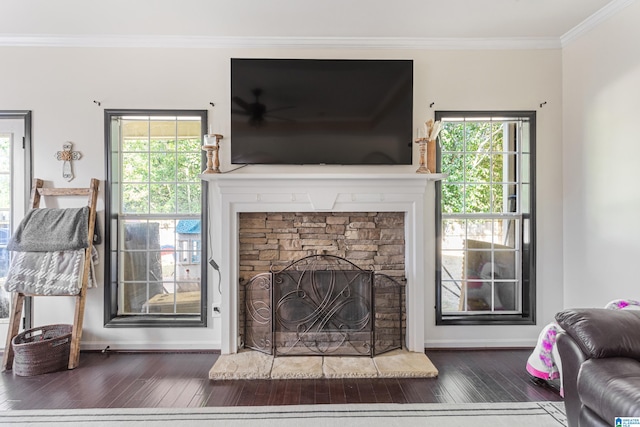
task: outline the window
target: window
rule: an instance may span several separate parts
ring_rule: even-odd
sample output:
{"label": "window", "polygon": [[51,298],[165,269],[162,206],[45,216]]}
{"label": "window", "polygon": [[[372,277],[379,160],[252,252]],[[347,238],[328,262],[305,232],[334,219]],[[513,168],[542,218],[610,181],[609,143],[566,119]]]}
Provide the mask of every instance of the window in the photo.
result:
{"label": "window", "polygon": [[13,153],[12,135],[7,132],[0,132],[0,285],[2,285],[2,289],[0,289],[0,319],[8,319],[10,312],[10,294],[4,291],[4,284],[6,279],[9,266],[9,253],[7,246],[11,233],[12,225],[10,220],[11,216],[11,199],[12,201],[11,180],[12,176],[11,171]]}
{"label": "window", "polygon": [[534,214],[535,186],[534,174],[535,112],[436,112],[436,120],[442,120],[442,130],[439,137],[439,170],[449,176],[437,185],[437,292],[437,324],[531,324],[535,322],[535,291],[534,268],[535,218]]}
{"label": "window", "polygon": [[[11,294],[4,291],[4,285],[9,269],[11,253],[6,248],[13,231],[24,215],[27,206],[31,177],[31,111],[0,111],[0,333],[6,333],[11,309]],[[25,301],[24,318],[26,327],[30,327],[31,311],[31,302],[29,296]]]}
{"label": "window", "polygon": [[206,185],[198,178],[204,166],[205,155],[201,149],[203,136],[206,132],[207,111],[105,110],[105,119],[107,151],[108,189],[106,212],[109,219],[105,227],[107,251],[110,255],[106,269],[105,322],[106,326],[206,326],[206,264],[201,263],[206,245]]}

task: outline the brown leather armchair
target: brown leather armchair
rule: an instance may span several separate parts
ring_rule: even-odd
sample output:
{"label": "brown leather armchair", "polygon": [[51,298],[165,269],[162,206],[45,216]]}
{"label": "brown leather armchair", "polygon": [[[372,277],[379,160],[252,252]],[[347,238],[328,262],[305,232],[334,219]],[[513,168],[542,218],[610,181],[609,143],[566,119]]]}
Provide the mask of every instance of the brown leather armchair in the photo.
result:
{"label": "brown leather armchair", "polygon": [[562,365],[562,370],[565,404],[569,427],[600,426],[608,426],[615,425],[615,417],[640,417],[640,311],[619,311],[603,309],[569,309],[556,314],[556,320],[563,331],[557,335],[557,345]]}

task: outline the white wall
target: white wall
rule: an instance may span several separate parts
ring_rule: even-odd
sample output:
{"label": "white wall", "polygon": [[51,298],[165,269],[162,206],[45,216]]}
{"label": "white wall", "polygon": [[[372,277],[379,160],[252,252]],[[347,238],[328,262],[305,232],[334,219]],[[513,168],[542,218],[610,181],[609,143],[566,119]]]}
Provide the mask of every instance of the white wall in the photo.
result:
{"label": "white wall", "polygon": [[600,307],[615,298],[640,298],[638,283],[638,266],[640,258],[640,189],[637,184],[640,180],[640,140],[638,136],[638,119],[640,115],[640,29],[640,3],[636,2],[563,49],[564,122],[563,127],[564,230],[565,252],[564,285],[564,303],[566,307]]}
{"label": "white wall", "polygon": [[[0,108],[33,110],[34,174],[56,186],[70,185],[61,178],[61,163],[53,159],[63,142],[72,141],[84,157],[75,163],[75,185],[85,185],[92,176],[105,180],[103,109],[123,108],[208,109],[215,132],[225,135],[222,145],[222,170],[229,169],[230,119],[230,96],[229,59],[233,57],[398,58],[415,60],[414,124],[420,124],[433,116],[433,110],[537,110],[537,159],[538,187],[537,326],[435,326],[435,282],[425,283],[426,346],[504,346],[533,345],[540,330],[562,306],[562,238],[562,105],[561,52],[557,50],[506,51],[416,50],[407,51],[338,49],[334,50],[255,50],[138,48],[2,47],[0,53],[4,66],[0,67]],[[103,289],[89,291],[82,348],[103,348],[108,344],[112,349],[219,348],[219,325],[210,320],[207,329],[189,328],[103,329]],[[68,322],[73,304],[63,299],[36,299],[35,324]],[[263,167],[243,168],[242,173],[284,169]],[[340,171],[371,171],[377,169],[339,167]],[[213,289],[218,276],[211,274],[209,289]],[[432,269],[434,253],[425,261]],[[429,239],[434,240],[433,227],[429,227]],[[332,171],[338,167],[323,167],[322,171]],[[430,213],[426,224],[434,224]],[[208,102],[214,102],[217,106],[212,110]],[[305,171],[318,169],[306,166]],[[104,206],[101,194],[100,209]]]}
{"label": "white wall", "polygon": [[[537,110],[537,268],[537,326],[435,326],[435,314],[432,309],[435,305],[435,296],[431,289],[427,290],[427,301],[425,307],[431,314],[427,321],[426,330],[426,347],[485,346],[516,346],[533,345],[541,328],[553,319],[554,314],[562,308],[562,235],[561,140],[562,104],[561,100],[560,51],[486,51],[464,52],[453,51],[449,52],[430,52],[416,60],[416,69],[424,70],[416,85],[416,93],[426,93],[425,99],[436,101],[434,108],[445,110],[490,109]],[[548,102],[540,109],[540,102]],[[434,221],[428,217],[427,223]]]}

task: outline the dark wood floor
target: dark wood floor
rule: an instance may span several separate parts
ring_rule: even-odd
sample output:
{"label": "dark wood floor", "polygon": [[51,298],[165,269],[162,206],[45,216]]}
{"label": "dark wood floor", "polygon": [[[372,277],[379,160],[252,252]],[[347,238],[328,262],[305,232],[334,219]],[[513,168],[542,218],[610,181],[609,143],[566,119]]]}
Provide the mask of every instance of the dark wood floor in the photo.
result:
{"label": "dark wood floor", "polygon": [[79,367],[74,370],[21,378],[10,371],[0,374],[0,410],[86,408],[237,406],[264,405],[366,403],[429,403],[433,402],[454,403],[493,402],[560,401],[560,397],[554,390],[535,385],[525,371],[525,364],[530,350],[493,350],[449,351],[427,351],[428,356],[439,370],[439,377],[431,379],[375,379],[210,381],[207,373],[219,355],[210,353],[82,353]]}

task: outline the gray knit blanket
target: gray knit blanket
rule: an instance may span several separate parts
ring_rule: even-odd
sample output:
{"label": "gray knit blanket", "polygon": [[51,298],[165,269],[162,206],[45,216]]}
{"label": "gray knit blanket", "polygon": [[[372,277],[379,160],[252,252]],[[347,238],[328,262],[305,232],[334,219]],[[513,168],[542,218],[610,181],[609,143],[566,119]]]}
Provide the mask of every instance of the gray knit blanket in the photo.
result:
{"label": "gray knit blanket", "polygon": [[[16,291],[36,295],[77,295],[81,290],[85,256],[85,248],[89,247],[88,234],[89,207],[60,209],[49,208],[33,209],[27,213],[12,236],[7,247],[13,253],[4,288],[10,292]],[[97,252],[94,247],[92,252],[88,287],[96,286],[93,263],[97,263]]]}
{"label": "gray knit blanket", "polygon": [[[36,295],[76,295],[81,291],[85,257],[85,248],[70,251],[36,252],[14,252],[5,283],[5,290],[9,292],[19,292]],[[94,266],[98,261],[97,249],[93,248],[89,275],[88,288],[98,286],[95,277]]]}
{"label": "gray knit blanket", "polygon": [[7,246],[7,250],[23,252],[45,252],[75,250],[88,247],[88,227],[89,207],[60,209],[50,208],[31,209],[20,223]]}

